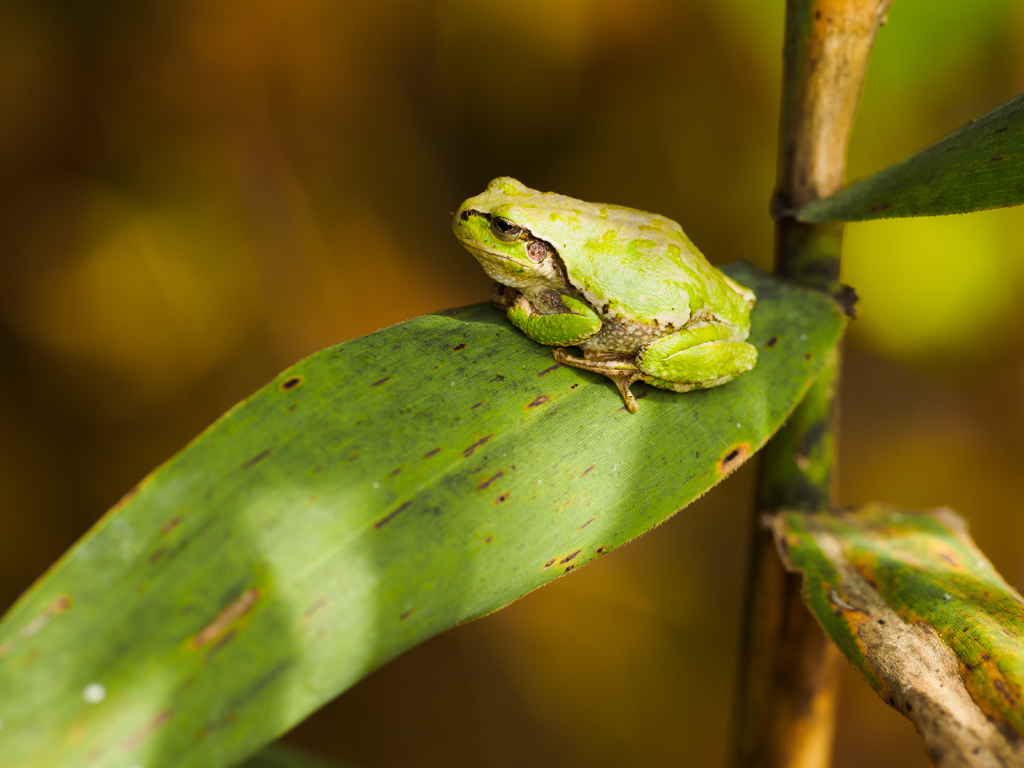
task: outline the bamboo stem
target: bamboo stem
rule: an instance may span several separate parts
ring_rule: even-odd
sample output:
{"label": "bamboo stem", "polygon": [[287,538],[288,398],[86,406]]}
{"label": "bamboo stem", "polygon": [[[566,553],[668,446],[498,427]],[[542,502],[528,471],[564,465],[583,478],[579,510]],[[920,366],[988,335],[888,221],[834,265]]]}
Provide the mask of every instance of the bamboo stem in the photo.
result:
{"label": "bamboo stem", "polygon": [[[834,491],[835,396],[840,358],[837,349],[792,417],[762,452],[749,578],[733,749],[733,768],[822,768],[830,763],[838,686],[839,654],[802,603],[799,578],[783,570],[770,529],[770,519],[780,509],[818,511],[830,508]],[[792,217],[795,209],[841,188],[848,141],[875,37],[893,0],[787,0],[777,188],[772,207],[777,220],[775,274],[831,294],[852,315],[853,294],[839,282],[843,224],[801,224]]]}

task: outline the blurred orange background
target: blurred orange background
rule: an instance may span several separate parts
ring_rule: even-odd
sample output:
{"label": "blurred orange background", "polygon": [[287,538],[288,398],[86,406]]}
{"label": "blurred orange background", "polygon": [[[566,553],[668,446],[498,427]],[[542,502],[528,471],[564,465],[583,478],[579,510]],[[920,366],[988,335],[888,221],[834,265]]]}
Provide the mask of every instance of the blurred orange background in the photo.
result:
{"label": "blurred orange background", "polygon": [[[532,187],[657,211],[678,220],[714,263],[744,258],[769,269],[773,234],[767,208],[775,171],[784,0],[381,0],[377,2],[229,0],[7,0],[0,8],[0,277],[0,604],[7,606],[131,486],[231,406],[294,361],[320,348],[430,311],[486,300],[490,283],[450,234],[448,213],[498,175],[514,175]],[[443,634],[380,670],[294,731],[289,740],[368,768],[410,766],[725,765],[754,472],[750,465],[657,531],[485,620]],[[949,504],[967,517],[978,542],[1012,584],[1024,588],[1024,304],[1024,208],[964,216],[850,225],[843,277],[861,293],[860,317],[849,333],[842,395],[841,498],[845,504],[876,500],[918,508]],[[1024,89],[1024,5],[1007,0],[898,0],[878,41],[850,151],[849,178],[876,171]],[[925,766],[928,762],[912,728],[847,669],[837,735],[836,766]]]}

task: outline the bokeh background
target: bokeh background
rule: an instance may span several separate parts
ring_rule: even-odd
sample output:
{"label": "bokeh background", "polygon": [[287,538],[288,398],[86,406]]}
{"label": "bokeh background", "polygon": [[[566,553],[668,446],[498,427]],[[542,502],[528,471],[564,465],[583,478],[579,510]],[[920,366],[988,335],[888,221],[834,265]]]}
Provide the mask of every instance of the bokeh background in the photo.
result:
{"label": "bokeh background", "polygon": [[[0,17],[0,607],[8,605],[134,483],[235,403],[294,361],[322,347],[431,311],[487,299],[489,282],[450,235],[448,214],[495,175],[514,175],[533,187],[657,211],[677,219],[714,262],[743,258],[770,267],[772,230],[767,211],[775,173],[783,0],[288,0],[3,0]],[[289,740],[366,767],[724,765],[754,472],[750,465],[657,531],[485,620],[443,634],[378,671],[290,734]],[[861,294],[860,316],[849,334],[842,396],[841,497],[845,503],[880,500],[916,507],[950,505],[969,518],[976,539],[1010,582],[1024,588],[1024,208],[973,215],[852,225],[847,235],[843,277]],[[897,0],[877,43],[849,155],[850,178],[876,171],[1024,89],[1024,6],[1013,0]],[[836,766],[924,766],[928,762],[912,728],[847,670],[837,736]]]}

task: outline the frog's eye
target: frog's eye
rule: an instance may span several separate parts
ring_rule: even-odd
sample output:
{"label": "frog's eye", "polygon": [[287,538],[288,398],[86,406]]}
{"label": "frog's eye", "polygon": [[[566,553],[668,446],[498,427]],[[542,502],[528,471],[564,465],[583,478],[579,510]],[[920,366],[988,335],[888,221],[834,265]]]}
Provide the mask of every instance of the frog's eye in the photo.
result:
{"label": "frog's eye", "polygon": [[519,238],[523,231],[521,227],[504,218],[495,216],[491,221],[491,228],[492,232],[496,238],[504,242],[511,242]]}

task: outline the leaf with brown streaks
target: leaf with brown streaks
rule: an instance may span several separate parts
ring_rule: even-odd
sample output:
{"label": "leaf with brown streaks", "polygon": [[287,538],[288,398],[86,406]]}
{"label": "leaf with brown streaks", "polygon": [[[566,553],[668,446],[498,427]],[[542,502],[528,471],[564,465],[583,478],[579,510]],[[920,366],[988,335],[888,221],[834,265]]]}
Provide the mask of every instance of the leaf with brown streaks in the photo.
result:
{"label": "leaf with brown streaks", "polygon": [[828,514],[782,513],[773,520],[776,541],[788,569],[803,574],[805,601],[830,637],[884,700],[915,723],[936,766],[1021,765],[1024,759],[1024,599],[1002,579],[970,538],[963,520],[947,509],[919,512],[876,506]]}
{"label": "leaf with brown streaks", "polygon": [[616,388],[603,376],[553,364],[551,350],[526,339],[494,306],[480,305],[429,315],[324,350],[298,363],[230,412],[155,472],[87,534],[0,622],[0,765],[4,768],[123,768],[213,768],[237,763],[400,652],[452,626],[485,615],[653,528],[716,484],[763,445],[803,396],[844,331],[844,321],[830,298],[767,276],[748,265],[734,263],[724,270],[757,293],[750,339],[761,355],[754,369],[722,387],[684,394],[649,389],[638,414],[626,413]]}

